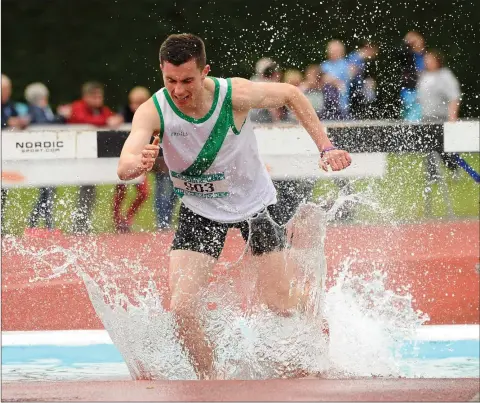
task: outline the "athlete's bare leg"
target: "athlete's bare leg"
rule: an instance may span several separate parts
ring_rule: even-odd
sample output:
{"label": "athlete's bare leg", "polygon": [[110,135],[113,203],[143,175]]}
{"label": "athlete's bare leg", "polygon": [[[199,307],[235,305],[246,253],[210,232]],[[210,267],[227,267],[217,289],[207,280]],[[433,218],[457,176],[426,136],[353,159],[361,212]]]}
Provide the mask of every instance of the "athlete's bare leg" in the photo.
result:
{"label": "athlete's bare leg", "polygon": [[213,349],[206,337],[199,319],[199,295],[201,290],[207,286],[209,276],[216,262],[214,258],[206,254],[184,250],[173,250],[170,254],[170,279],[171,299],[170,308],[175,315],[180,337],[200,380],[212,377],[214,361]]}
{"label": "athlete's bare leg", "polygon": [[308,294],[307,290],[302,290],[296,283],[296,266],[292,259],[285,255],[283,251],[277,251],[268,253],[254,257],[254,267],[257,271],[258,275],[257,280],[257,291],[260,303],[267,305],[269,309],[280,314],[285,313],[292,309],[296,308],[305,309]]}

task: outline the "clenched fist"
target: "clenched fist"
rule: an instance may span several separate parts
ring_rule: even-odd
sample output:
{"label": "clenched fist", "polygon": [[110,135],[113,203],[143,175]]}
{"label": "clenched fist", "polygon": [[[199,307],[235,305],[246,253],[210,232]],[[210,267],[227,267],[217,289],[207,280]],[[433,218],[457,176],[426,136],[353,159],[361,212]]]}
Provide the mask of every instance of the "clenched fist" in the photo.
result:
{"label": "clenched fist", "polygon": [[141,162],[141,166],[144,170],[148,172],[153,168],[155,161],[159,154],[160,149],[159,142],[159,136],[156,136],[152,144],[147,144],[142,151]]}
{"label": "clenched fist", "polygon": [[324,171],[328,171],[328,166],[330,166],[333,171],[339,171],[348,167],[351,163],[351,158],[348,152],[343,150],[335,149],[330,149],[325,152],[321,154],[323,154],[320,159],[319,165]]}

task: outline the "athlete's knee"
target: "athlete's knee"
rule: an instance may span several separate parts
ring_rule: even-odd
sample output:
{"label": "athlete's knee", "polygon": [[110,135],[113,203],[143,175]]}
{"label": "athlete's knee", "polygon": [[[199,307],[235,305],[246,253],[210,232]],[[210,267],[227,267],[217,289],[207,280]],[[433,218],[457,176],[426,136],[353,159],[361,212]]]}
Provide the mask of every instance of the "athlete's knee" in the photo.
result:
{"label": "athlete's knee", "polygon": [[170,303],[170,309],[173,313],[177,313],[183,315],[189,314],[195,311],[198,307],[198,299],[199,299],[197,294],[189,293],[179,289],[174,289],[171,296]]}

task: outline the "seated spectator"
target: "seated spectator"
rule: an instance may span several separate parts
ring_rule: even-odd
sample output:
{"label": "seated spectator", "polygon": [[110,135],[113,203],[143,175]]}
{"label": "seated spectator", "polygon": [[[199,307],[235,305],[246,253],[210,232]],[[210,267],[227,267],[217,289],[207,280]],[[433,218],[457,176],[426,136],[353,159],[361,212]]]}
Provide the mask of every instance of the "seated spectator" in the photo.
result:
{"label": "seated spectator", "polygon": [[263,81],[263,74],[266,68],[275,62],[272,59],[267,57],[263,57],[256,62],[255,67],[255,74],[249,79],[252,81]]}
{"label": "seated spectator", "polygon": [[310,101],[320,119],[323,120],[339,120],[344,118],[343,110],[340,106],[340,93],[341,83],[332,76],[323,73],[318,65],[311,65],[306,68],[305,79],[301,86],[306,96]]}
{"label": "seated spectator", "polygon": [[2,104],[1,109],[1,116],[2,128],[8,128],[23,129],[29,125],[30,119],[26,117],[19,116],[19,114],[13,102],[11,101],[12,85],[11,81],[8,76],[2,74],[1,81],[2,92],[1,95]]}
{"label": "seated spectator", "polygon": [[319,118],[324,107],[324,98],[322,88],[321,71],[319,66],[315,64],[311,64],[306,68],[305,73],[305,78],[300,87],[306,96],[309,100],[316,112]]}
{"label": "seated spectator", "polygon": [[[14,104],[11,100],[12,86],[11,80],[6,75],[2,74],[1,79],[1,119],[2,129],[6,128],[23,129],[29,124],[29,117],[21,117],[16,109]],[[6,188],[1,188],[1,214],[4,218],[4,210],[7,199],[8,191]]]}
{"label": "seated spectator", "polygon": [[349,54],[347,58],[352,74],[352,78],[350,86],[349,100],[350,110],[350,117],[355,120],[374,118],[374,103],[376,100],[376,82],[374,76],[374,61],[378,54],[378,46],[368,41],[364,41],[359,49]]}
{"label": "seated spectator", "polygon": [[128,104],[121,109],[120,114],[123,118],[123,122],[127,123],[131,123],[133,119],[134,114],[138,107],[149,99],[151,95],[149,90],[146,88],[141,86],[137,86],[132,89],[129,93],[128,98]]}
{"label": "seated spectator", "polygon": [[[283,82],[292,85],[296,87],[300,87],[302,83],[303,79],[303,75],[300,70],[294,69],[287,69],[283,76]],[[282,120],[289,122],[298,122],[295,115],[288,107],[281,108],[282,112]]]}
{"label": "seated spectator", "polygon": [[42,83],[37,82],[29,85],[25,88],[24,96],[28,103],[28,113],[31,119],[31,124],[54,124],[65,123],[71,114],[71,106],[60,106],[57,110],[58,114],[54,114],[49,104],[49,89]]}
{"label": "seated spectator", "polygon": [[[142,182],[135,185],[136,192],[137,194],[135,199],[127,209],[125,216],[121,214],[122,205],[127,193],[127,185],[123,184],[116,185],[114,194],[113,219],[116,232],[125,233],[130,232],[133,220],[137,212],[147,199],[150,192],[146,175]],[[132,89],[128,96],[128,104],[121,110],[121,114],[125,123],[131,123],[135,112],[141,104],[147,101],[150,97],[150,93],[147,88],[137,86]]]}
{"label": "seated spectator", "polygon": [[[425,64],[425,71],[420,75],[417,87],[417,94],[421,109],[422,115],[422,121],[442,123],[448,121],[456,121],[458,117],[461,95],[460,85],[457,79],[451,70],[445,66],[443,54],[436,50],[431,50],[426,52],[424,60]],[[447,168],[457,175],[459,168],[454,158],[451,154],[441,153],[440,155]],[[435,154],[430,154],[428,160],[428,171],[430,180],[435,180],[439,179],[439,174],[436,167],[435,160]]]}
{"label": "seated spectator", "polygon": [[[41,83],[32,83],[25,88],[24,96],[28,103],[28,112],[31,119],[31,124],[53,124],[64,123],[68,117],[68,109],[60,109],[66,116],[55,115],[49,105],[49,92],[47,87]],[[40,218],[44,218],[46,227],[49,231],[54,229],[53,214],[54,200],[56,189],[55,187],[40,187],[38,197],[28,221],[29,228],[25,233],[31,233],[33,229],[38,226]]]}
{"label": "seated spectator", "polygon": [[[111,109],[104,105],[104,89],[103,85],[97,82],[87,82],[82,87],[82,99],[73,102],[71,109],[71,115],[67,122],[71,124],[89,124],[97,126],[115,128],[123,123],[123,116],[114,113]],[[96,189],[94,185],[85,185],[80,186],[78,207],[74,214],[74,221],[73,232],[81,234],[89,233],[91,229],[91,218],[96,196]]]}
{"label": "seated spectator", "polygon": [[29,117],[29,111],[28,104],[23,102],[18,102],[18,101],[14,103],[15,109],[17,110],[18,116],[23,117]]}
{"label": "seated spectator", "polygon": [[91,124],[97,126],[106,126],[114,129],[123,123],[123,118],[120,114],[115,114],[111,109],[104,105],[104,89],[103,85],[97,82],[87,82],[82,87],[82,99],[76,101],[72,103],[72,109],[70,118],[68,119],[68,123],[73,124]]}
{"label": "seated spectator", "polygon": [[300,70],[294,69],[288,69],[284,74],[283,78],[283,82],[286,83],[299,87],[302,83],[303,79],[303,75]]}
{"label": "seated spectator", "polygon": [[339,81],[341,115],[347,116],[349,112],[349,88],[351,77],[351,71],[350,66],[345,57],[345,48],[343,43],[338,40],[332,40],[327,45],[327,60],[321,63],[320,67],[323,73],[330,75]]}

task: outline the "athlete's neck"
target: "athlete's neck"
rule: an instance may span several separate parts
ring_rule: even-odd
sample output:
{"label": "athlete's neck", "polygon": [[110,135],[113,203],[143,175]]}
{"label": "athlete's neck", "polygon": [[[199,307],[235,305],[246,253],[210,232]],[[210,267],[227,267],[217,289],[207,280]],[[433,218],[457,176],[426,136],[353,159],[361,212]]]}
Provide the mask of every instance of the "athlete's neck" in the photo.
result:
{"label": "athlete's neck", "polygon": [[204,84],[201,91],[192,99],[191,104],[187,105],[177,105],[178,109],[185,114],[193,118],[198,119],[203,118],[210,110],[214,101],[215,84],[212,79],[207,77],[204,82]]}

